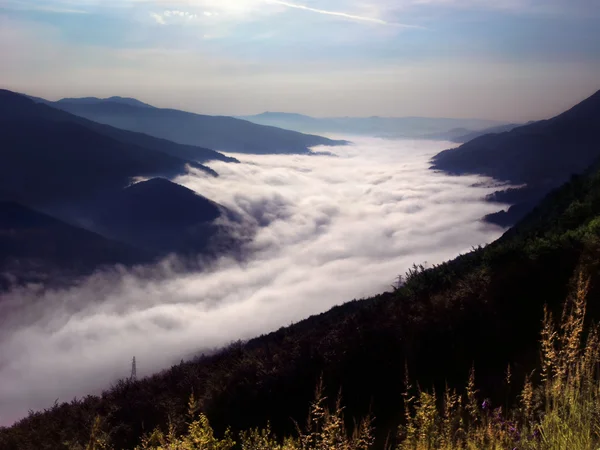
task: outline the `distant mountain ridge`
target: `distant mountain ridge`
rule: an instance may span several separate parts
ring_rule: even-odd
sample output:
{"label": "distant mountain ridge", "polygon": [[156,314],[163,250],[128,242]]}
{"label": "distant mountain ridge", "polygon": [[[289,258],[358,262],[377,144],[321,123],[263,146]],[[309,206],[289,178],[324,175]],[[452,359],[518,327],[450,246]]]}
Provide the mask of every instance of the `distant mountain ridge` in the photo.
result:
{"label": "distant mountain ridge", "polygon": [[[248,116],[239,116],[239,118],[259,124],[279,127],[301,132],[352,135],[363,135],[390,138],[425,138],[429,135],[440,135],[459,128],[463,129],[459,135],[464,135],[479,130],[504,124],[502,122],[480,119],[427,118],[423,117],[381,117],[377,116],[365,117],[327,117],[319,118],[295,113],[273,112],[265,112],[260,114]],[[447,136],[441,139],[448,140]]]}
{"label": "distant mountain ridge", "polygon": [[157,150],[117,140],[110,134],[97,133],[95,125],[57,109],[41,104],[37,104],[23,96],[6,91],[0,91],[0,190],[16,194],[20,200],[49,212],[61,209],[61,204],[75,204],[86,201],[106,189],[116,189],[127,186],[133,177],[173,176],[185,173],[188,166],[193,166],[215,176],[214,171],[197,163],[172,156]]}
{"label": "distant mountain ridge", "polygon": [[514,223],[534,206],[546,193],[562,184],[573,175],[582,173],[600,157],[600,90],[567,111],[553,118],[532,123],[504,132],[480,136],[454,149],[445,150],[434,157],[432,168],[454,174],[480,174],[516,184],[527,184],[527,189],[520,191],[521,197],[515,191],[511,192],[511,199],[519,203],[507,212],[487,217],[490,221],[506,226]]}
{"label": "distant mountain ridge", "polygon": [[62,104],[60,103],[72,103],[90,105],[102,103],[107,102],[111,102],[125,104],[132,106],[141,107],[154,108],[154,106],[148,104],[140,101],[134,98],[115,96],[103,99],[95,97],[71,98],[64,98],[54,103]]}
{"label": "distant mountain ridge", "polygon": [[314,135],[306,134],[270,126],[259,125],[248,121],[226,116],[213,116],[197,114],[173,109],[156,108],[133,99],[113,98],[105,99],[90,98],[74,99],[63,99],[53,103],[42,99],[36,99],[52,106],[96,122],[127,130],[145,134],[183,144],[215,149],[221,151],[237,153],[272,154],[308,153],[311,147],[320,146],[333,146],[346,145],[348,141],[334,140]]}
{"label": "distant mountain ridge", "polygon": [[[148,134],[134,132],[95,122],[76,115],[71,114],[65,111],[62,116],[58,113],[62,110],[58,106],[60,102],[52,102],[41,98],[18,94],[28,98],[36,103],[45,105],[51,107],[53,110],[52,116],[54,120],[63,120],[78,123],[83,125],[90,129],[112,137],[120,141],[141,146],[166,153],[176,157],[190,160],[201,163],[216,160],[227,162],[238,162],[235,158],[229,157],[210,149],[191,145],[185,145],[152,136]],[[82,104],[93,104],[104,103],[108,101],[112,103],[128,105],[132,102],[111,101],[116,97],[104,100],[91,97],[76,100],[82,100]],[[141,103],[134,99],[123,99],[118,96],[118,99],[126,100]],[[73,99],[69,99],[69,103]]]}

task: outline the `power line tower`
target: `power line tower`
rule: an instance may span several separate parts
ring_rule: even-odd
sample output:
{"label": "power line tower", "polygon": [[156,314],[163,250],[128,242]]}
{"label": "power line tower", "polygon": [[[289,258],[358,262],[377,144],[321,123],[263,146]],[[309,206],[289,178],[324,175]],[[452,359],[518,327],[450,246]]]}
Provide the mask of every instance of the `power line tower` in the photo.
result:
{"label": "power line tower", "polygon": [[137,373],[136,360],[135,355],[132,360],[131,374],[130,379],[132,381],[136,381],[137,377]]}

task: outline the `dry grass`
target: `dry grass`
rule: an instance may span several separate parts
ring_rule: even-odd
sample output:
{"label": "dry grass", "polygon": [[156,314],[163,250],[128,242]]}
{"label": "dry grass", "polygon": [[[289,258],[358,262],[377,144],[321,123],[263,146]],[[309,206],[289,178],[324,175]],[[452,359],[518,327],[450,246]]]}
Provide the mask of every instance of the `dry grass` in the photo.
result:
{"label": "dry grass", "polygon": [[[504,411],[500,408],[492,409],[488,401],[479,399],[476,387],[475,370],[471,371],[465,391],[461,396],[454,390],[446,389],[441,399],[435,392],[427,392],[412,386],[407,376],[404,400],[404,424],[399,428],[397,450],[600,450],[600,339],[595,325],[586,331],[584,325],[589,282],[580,274],[573,293],[565,304],[560,322],[555,322],[550,312],[544,311],[540,348],[541,353],[540,382],[537,386],[527,376],[519,398],[519,404],[509,411]],[[276,438],[269,428],[248,430],[235,438],[229,431],[221,439],[215,436],[206,416],[198,413],[198,406],[192,396],[189,403],[190,423],[186,435],[177,436],[172,427],[165,433],[157,429],[134,450],[227,450],[238,448],[245,450],[367,450],[373,447],[374,439],[370,418],[354,425],[354,432],[350,434],[345,426],[343,408],[339,400],[333,409],[327,409],[322,387],[318,386],[306,425],[298,428],[296,436],[281,440]],[[96,421],[87,450],[108,450],[101,428],[101,421]],[[506,382],[510,385],[512,377],[509,365],[506,374]]]}

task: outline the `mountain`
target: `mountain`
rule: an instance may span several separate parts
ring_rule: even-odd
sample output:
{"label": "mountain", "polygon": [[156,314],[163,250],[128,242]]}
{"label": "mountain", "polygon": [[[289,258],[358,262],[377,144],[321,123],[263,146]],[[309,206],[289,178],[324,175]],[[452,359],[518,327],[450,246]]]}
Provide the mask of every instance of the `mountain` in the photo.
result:
{"label": "mountain", "polygon": [[[58,103],[48,101],[37,97],[25,96],[36,103],[45,105],[53,108],[52,119],[76,123],[104,135],[108,136],[121,142],[159,151],[179,158],[202,163],[211,161],[238,162],[235,158],[228,157],[216,151],[201,147],[190,145],[185,145],[163,139],[157,138],[147,134],[133,132],[98,123],[75,115],[64,112],[57,108]],[[114,101],[119,98],[122,103],[143,106],[144,104],[134,99],[123,99],[119,97],[111,97],[110,99],[104,100],[94,98],[72,99],[65,99],[64,102],[71,102],[80,100],[82,104],[95,104],[107,101]],[[152,108],[152,106],[146,104],[146,107]],[[208,172],[212,169],[205,168]]]}
{"label": "mountain", "polygon": [[70,120],[73,116],[41,104],[37,104],[23,96],[6,91],[0,91],[0,189],[17,195],[19,200],[45,211],[61,211],[63,207],[68,209],[91,199],[108,189],[118,189],[128,185],[133,177],[162,175],[172,176],[186,172],[187,165],[212,172],[204,166],[168,155],[162,152],[118,141],[104,134],[100,134],[81,124],[77,118]]}
{"label": "mountain", "polygon": [[[217,175],[213,170],[192,161],[175,157],[160,150],[170,149],[174,153],[188,152],[195,153],[204,149],[190,147],[92,122],[8,91],[0,92],[0,200],[16,202],[54,217],[75,227],[80,227],[103,236],[105,240],[118,241],[123,249],[112,261],[127,264],[152,258],[139,258],[138,254],[157,256],[173,253],[189,256],[215,255],[222,250],[233,251],[239,243],[229,237],[224,226],[212,223],[227,210],[166,179],[156,179],[129,186],[135,178],[171,177],[185,173],[191,167],[204,171],[209,176]],[[44,236],[51,240],[53,235],[51,230],[46,234],[39,232],[37,244],[42,245]],[[91,249],[88,263],[82,265],[88,270],[98,251]],[[206,149],[227,162],[232,159]],[[71,252],[73,261],[80,260]],[[96,258],[99,264],[105,261],[101,258]],[[52,262],[52,254],[47,259]]]}
{"label": "mountain", "polygon": [[102,103],[107,102],[112,102],[124,104],[137,107],[155,108],[150,105],[133,98],[129,98],[117,96],[113,96],[105,99],[101,99],[96,97],[72,98],[65,98],[58,101],[57,103],[65,103],[72,104],[70,103],[85,105],[90,105]]}
{"label": "mountain", "polygon": [[138,183],[116,192],[112,192],[95,204],[90,219],[90,227],[103,235],[158,254],[173,253],[193,256],[206,251],[209,246],[217,247],[216,238],[220,228],[214,224],[217,219],[228,215],[228,211],[223,207],[197,194],[193,191],[163,178],[156,178]]}
{"label": "mountain", "polygon": [[505,132],[480,136],[454,149],[445,150],[434,157],[432,168],[454,174],[479,174],[516,184],[526,184],[527,188],[520,197],[511,196],[520,204],[505,214],[488,217],[491,221],[507,225],[513,223],[521,217],[549,191],[565,182],[574,174],[580,174],[600,156],[599,132],[600,128],[600,90],[593,95],[567,111],[551,119],[531,123]]}
{"label": "mountain", "polygon": [[312,147],[322,145],[334,146],[347,144],[347,141],[336,141],[318,136],[304,134],[272,127],[259,125],[243,120],[230,117],[201,115],[172,109],[152,108],[137,105],[132,102],[115,101],[110,99],[102,100],[63,99],[52,104],[57,108],[93,121],[109,125],[126,130],[143,133],[182,144],[216,149],[222,151],[238,153],[272,154],[305,153]]}
{"label": "mountain", "polygon": [[[0,448],[24,450],[59,447],[68,440],[74,447],[88,445],[92,429],[106,437],[115,448],[133,449],[143,435],[158,426],[178,433],[187,429],[189,407],[201,408],[220,437],[229,426],[234,431],[269,425],[277,436],[295,433],[295,422],[303,426],[319,379],[323,379],[325,401],[321,406],[334,406],[337,395],[341,392],[348,426],[352,428],[352,418],[371,416],[377,433],[374,449],[382,449],[389,438],[393,442],[404,415],[403,409],[405,369],[418,388],[438,391],[463,386],[473,366],[479,396],[494,406],[512,404],[521,393],[516,387],[537,367],[544,304],[555,317],[562,315],[564,299],[573,291],[579,277],[590,280],[587,311],[591,322],[600,319],[600,236],[600,171],[593,169],[549,194],[528,216],[496,242],[429,269],[414,266],[392,292],[338,306],[325,313],[249,341],[234,343],[217,353],[184,362],[151,377],[135,381],[121,381],[100,396],[89,396],[33,414],[11,427],[0,431]],[[505,383],[508,363],[511,370],[511,385]],[[480,417],[487,421],[490,413],[483,412]]]}
{"label": "mountain", "polygon": [[499,122],[487,120],[473,119],[432,118],[414,117],[341,117],[319,118],[294,113],[267,112],[257,115],[239,117],[258,124],[280,127],[301,132],[352,135],[362,135],[393,138],[426,138],[432,136],[444,134],[443,140],[447,140],[447,134],[456,128],[460,129],[457,136],[467,134],[471,131],[499,125]]}
{"label": "mountain", "polygon": [[0,201],[0,291],[17,284],[36,282],[55,286],[71,278],[90,274],[99,267],[120,264],[129,266],[153,261],[155,256],[153,253],[108,239],[92,232],[70,225],[54,218],[14,202]]}

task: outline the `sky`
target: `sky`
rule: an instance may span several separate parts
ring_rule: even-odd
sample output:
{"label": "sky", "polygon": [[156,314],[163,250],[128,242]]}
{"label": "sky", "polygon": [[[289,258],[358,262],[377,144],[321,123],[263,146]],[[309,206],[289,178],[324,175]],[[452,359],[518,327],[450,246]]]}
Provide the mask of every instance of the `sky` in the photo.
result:
{"label": "sky", "polygon": [[504,229],[479,221],[482,216],[507,207],[482,200],[497,188],[487,179],[476,176],[451,176],[429,170],[431,156],[453,144],[447,142],[391,140],[357,137],[353,146],[326,148],[337,156],[281,155],[236,155],[243,164],[216,162],[209,164],[221,175],[216,178],[194,170],[174,180],[236,212],[247,223],[261,224],[254,239],[247,245],[248,257],[241,262],[223,256],[200,272],[182,273],[171,269],[177,265],[170,261],[143,270],[100,272],[66,290],[18,288],[0,298],[0,426],[9,424],[34,410],[50,407],[58,397],[60,402],[100,391],[130,373],[132,356],[136,357],[138,377],[149,375],[195,354],[272,331],[351,300],[390,291],[393,283],[415,263],[432,266],[499,238]]}
{"label": "sky", "polygon": [[411,116],[480,118],[510,121],[523,121],[551,117],[600,89],[600,0],[183,0],[0,0],[0,87],[52,99],[83,96],[132,96],[157,106],[177,108],[207,114],[242,115],[271,111],[295,112],[319,116]]}

